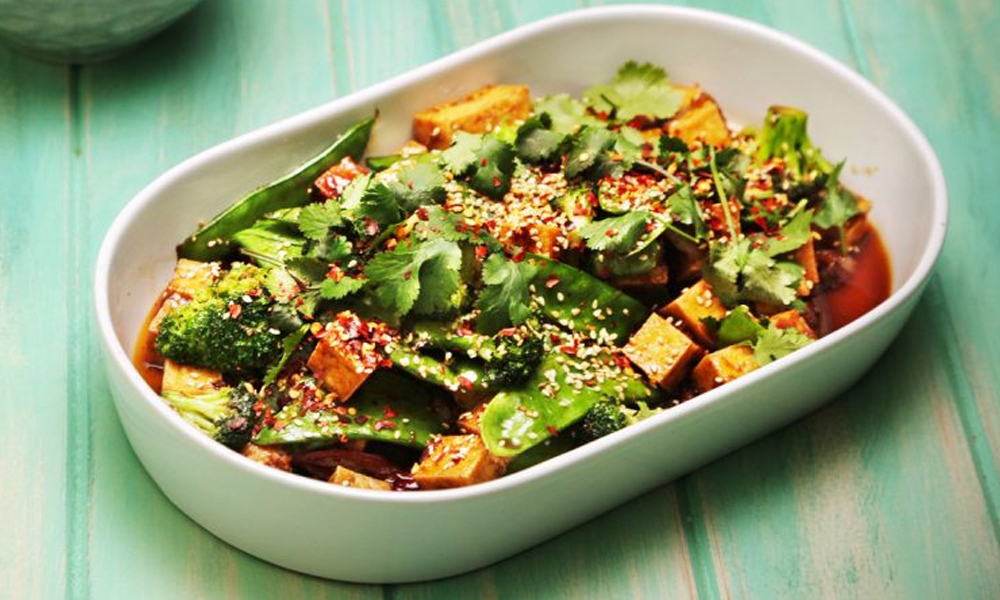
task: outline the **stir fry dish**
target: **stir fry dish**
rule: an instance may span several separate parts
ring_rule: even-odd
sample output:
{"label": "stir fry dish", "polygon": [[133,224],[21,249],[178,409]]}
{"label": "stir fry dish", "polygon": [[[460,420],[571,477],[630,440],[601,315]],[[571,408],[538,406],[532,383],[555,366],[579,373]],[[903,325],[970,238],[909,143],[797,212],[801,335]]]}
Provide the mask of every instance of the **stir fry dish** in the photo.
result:
{"label": "stir fry dish", "polygon": [[356,123],[310,163],[245,197],[180,243],[174,275],[152,310],[138,342],[135,363],[164,401],[207,436],[259,463],[344,486],[378,490],[429,490],[487,482],[608,435],[781,359],[871,308],[888,295],[888,266],[877,235],[866,220],[870,202],[841,184],[844,163],[829,161],[810,140],[803,110],[772,106],[758,128],[735,129],[712,97],[699,87],[674,84],[656,65],[627,62],[610,82],[595,85],[578,97],[560,94],[534,99],[525,85],[493,85],[414,115],[412,140],[390,156],[365,156],[375,117]]}

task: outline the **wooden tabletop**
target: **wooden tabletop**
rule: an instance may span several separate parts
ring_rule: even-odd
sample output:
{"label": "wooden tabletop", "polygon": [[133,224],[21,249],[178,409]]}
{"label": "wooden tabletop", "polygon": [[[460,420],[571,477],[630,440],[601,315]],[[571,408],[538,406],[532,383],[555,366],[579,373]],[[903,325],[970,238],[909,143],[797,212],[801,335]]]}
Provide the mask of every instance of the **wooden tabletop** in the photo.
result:
{"label": "wooden tabletop", "polygon": [[995,304],[1000,292],[1000,11],[993,0],[757,0],[695,0],[689,4],[742,16],[793,34],[847,63],[888,93],[926,133],[943,162],[952,199],[949,237],[938,267],[909,325],[868,375],[825,409],[542,545],[490,568],[443,581],[415,585],[359,586],[303,576],[259,561],[217,540],[174,508],[147,476],[124,438],[102,370],[90,297],[96,249],[112,219],[130,198],[163,170],[214,144],[377,82],[519,24],[578,7],[576,0],[462,1],[286,1],[209,0],[168,31],[121,58],[86,67],[44,65],[0,47],[0,402],[6,422],[0,441],[0,598],[392,598],[398,600],[454,598],[1000,598],[1000,319]]}

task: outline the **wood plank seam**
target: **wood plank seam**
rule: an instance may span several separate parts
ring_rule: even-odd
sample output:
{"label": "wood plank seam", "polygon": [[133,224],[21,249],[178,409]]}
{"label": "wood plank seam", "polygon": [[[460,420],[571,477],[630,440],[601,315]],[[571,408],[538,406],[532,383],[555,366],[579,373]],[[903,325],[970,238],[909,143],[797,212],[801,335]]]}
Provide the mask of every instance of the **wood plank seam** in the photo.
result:
{"label": "wood plank seam", "polygon": [[66,580],[65,595],[68,600],[84,600],[89,598],[89,509],[91,490],[91,441],[88,355],[89,351],[90,307],[87,280],[91,271],[86,254],[86,233],[89,223],[85,197],[82,193],[83,128],[81,98],[81,66],[69,66],[67,70],[67,122],[72,153],[70,159],[70,185],[66,223],[66,242],[70,258],[68,262],[66,308],[72,339],[78,341],[67,348],[67,387],[66,524]]}
{"label": "wood plank seam", "polygon": [[867,79],[873,80],[873,70],[867,55],[865,45],[861,37],[857,17],[850,0],[839,0],[839,7],[842,18],[843,30],[849,46],[855,66],[859,73]]}
{"label": "wood plank seam", "polygon": [[688,560],[698,598],[705,600],[714,600],[722,597],[719,586],[720,574],[716,569],[712,555],[708,521],[694,479],[689,474],[676,481],[678,509],[682,518],[684,544],[687,551]]}

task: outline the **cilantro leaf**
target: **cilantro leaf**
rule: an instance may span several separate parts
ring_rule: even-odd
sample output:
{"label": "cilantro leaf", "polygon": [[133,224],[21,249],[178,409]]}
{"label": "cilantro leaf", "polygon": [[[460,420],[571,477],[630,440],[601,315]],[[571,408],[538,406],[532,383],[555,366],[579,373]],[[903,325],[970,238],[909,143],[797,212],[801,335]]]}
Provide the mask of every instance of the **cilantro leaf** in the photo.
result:
{"label": "cilantro leaf", "polygon": [[342,191],[339,198],[339,202],[342,212],[348,212],[356,209],[361,202],[364,195],[372,179],[371,173],[354,178]]}
{"label": "cilantro leaf", "polygon": [[416,223],[413,227],[413,235],[422,240],[438,238],[456,242],[467,242],[471,244],[484,246],[491,252],[499,251],[501,247],[500,243],[483,228],[469,227],[459,214],[453,213],[440,206],[430,206],[418,210]]}
{"label": "cilantro leaf", "polygon": [[483,136],[481,145],[477,153],[477,158],[469,184],[471,188],[480,193],[495,200],[502,198],[509,190],[514,168],[514,162],[515,152],[512,146],[491,135]]}
{"label": "cilantro leaf", "polygon": [[286,262],[286,269],[295,279],[308,285],[315,285],[324,280],[329,269],[329,263],[321,259],[312,257],[297,257]]}
{"label": "cilantro leaf", "polygon": [[404,212],[396,195],[388,186],[380,182],[375,182],[364,191],[357,206],[352,215],[356,227],[360,232],[364,232],[369,219],[382,226],[396,223],[403,219]]}
{"label": "cilantro leaf", "polygon": [[310,329],[308,325],[302,325],[295,331],[287,335],[282,342],[282,354],[278,362],[271,366],[268,370],[262,383],[262,387],[266,387],[273,383],[280,374],[285,365],[297,348]]}
{"label": "cilantro leaf", "polygon": [[641,132],[635,128],[626,126],[621,128],[615,141],[614,149],[621,157],[624,169],[630,169],[635,161],[642,159],[642,146],[647,142]]}
{"label": "cilantro leaf", "polygon": [[322,298],[328,300],[339,300],[360,290],[365,284],[366,280],[345,276],[338,281],[333,279],[327,278],[320,284],[319,293]]}
{"label": "cilantro leaf", "polygon": [[807,243],[812,236],[811,225],[813,215],[811,210],[801,210],[782,228],[778,234],[767,239],[764,248],[767,255],[772,257],[795,250]]}
{"label": "cilantro leaf", "polygon": [[764,330],[763,326],[755,319],[746,305],[739,305],[730,311],[719,323],[716,337],[718,348],[744,342],[754,342]]}
{"label": "cilantro leaf", "polygon": [[468,289],[462,284],[460,271],[462,260],[462,253],[458,246],[452,244],[423,263],[419,272],[420,292],[413,309],[414,314],[429,316],[450,314],[456,311],[464,301]]}
{"label": "cilantro leaf", "polygon": [[477,160],[477,154],[482,143],[482,135],[473,134],[462,131],[455,131],[452,145],[441,153],[445,167],[456,176],[462,176],[472,167]]}
{"label": "cilantro leaf", "polygon": [[[461,263],[461,250],[456,243],[443,239],[432,239],[418,243],[402,243],[394,250],[377,254],[368,264],[365,270],[375,302],[396,317],[403,317],[412,310],[422,292],[421,269],[426,263],[440,256],[444,257],[444,262],[431,268],[438,275],[450,268],[457,270]],[[440,282],[428,282],[428,287],[435,297],[426,304],[436,306],[440,294],[447,291],[449,296],[456,290],[432,290]],[[440,283],[440,287],[445,288],[455,284],[455,279]]]}
{"label": "cilantro leaf", "polygon": [[483,281],[485,286],[477,301],[476,306],[481,312],[476,323],[479,329],[488,333],[493,333],[509,325],[520,325],[532,314],[529,307],[529,285],[537,273],[538,267],[526,261],[516,262],[507,259],[500,253],[494,253],[486,260],[483,267]]}
{"label": "cilantro leaf", "polygon": [[351,255],[353,246],[345,237],[341,235],[328,233],[323,239],[313,245],[305,255],[309,257],[321,259],[329,263],[341,260]]}
{"label": "cilantro leaf", "polygon": [[709,248],[709,259],[704,268],[703,274],[715,293],[728,307],[741,300],[760,301],[789,305],[796,299],[797,284],[803,273],[802,267],[792,262],[777,262],[763,250],[752,248],[750,240],[745,238],[734,243],[712,243]]}
{"label": "cilantro leaf", "polygon": [[551,160],[556,156],[565,139],[565,135],[551,130],[552,120],[548,114],[544,113],[534,116],[525,121],[518,130],[515,145],[519,157],[527,163],[543,163]]}
{"label": "cilantro leaf", "polygon": [[590,179],[597,179],[609,172],[613,166],[613,162],[608,153],[617,140],[615,134],[603,128],[587,126],[583,128],[571,138],[565,173],[568,178],[584,176]]}
{"label": "cilantro leaf", "polygon": [[666,156],[673,154],[687,155],[691,150],[685,141],[679,138],[667,135],[661,135],[658,145],[659,156]]}
{"label": "cilantro leaf", "polygon": [[603,127],[604,123],[588,113],[585,106],[579,101],[567,94],[562,93],[541,98],[535,101],[534,108],[536,114],[546,113],[551,118],[552,124],[551,129],[557,133],[566,134],[574,134],[582,127],[595,125]]}
{"label": "cilantro leaf", "polygon": [[665,70],[649,63],[640,64],[634,61],[629,61],[620,68],[614,80],[609,84],[597,85],[584,92],[584,103],[598,113],[613,113],[617,120],[628,121],[640,115],[656,119],[664,119],[672,117],[681,107],[684,95],[670,86]]}
{"label": "cilantro leaf", "polygon": [[647,226],[651,217],[649,211],[639,210],[592,222],[580,228],[579,233],[586,241],[588,248],[598,251],[610,251],[624,254],[632,250],[646,231]]}
{"label": "cilantro leaf", "polygon": [[841,161],[833,170],[826,181],[825,197],[821,206],[814,219],[817,226],[826,229],[836,227],[840,233],[841,241],[841,249],[844,252],[848,251],[844,243],[844,226],[849,219],[860,213],[856,199],[852,193],[839,184],[839,177],[845,162]]}
{"label": "cilantro leaf", "polygon": [[708,230],[701,214],[701,209],[689,185],[685,184],[667,198],[666,203],[671,214],[682,224],[690,226],[694,229],[694,236],[696,240],[705,240]]}
{"label": "cilantro leaf", "polygon": [[340,207],[338,203],[329,200],[323,203],[310,204],[302,208],[299,214],[298,221],[298,228],[306,238],[313,240],[321,240],[330,228],[342,225],[343,221],[340,212]]}
{"label": "cilantro leaf", "polygon": [[792,327],[784,329],[777,327],[774,323],[770,323],[767,329],[762,331],[754,344],[754,359],[762,366],[787,355],[811,343],[812,339]]}
{"label": "cilantro leaf", "polygon": [[389,180],[385,184],[396,197],[399,205],[405,212],[409,212],[422,205],[437,204],[443,202],[446,196],[446,191],[444,187],[446,181],[439,165],[428,157],[431,155],[421,155],[420,157],[409,159],[395,172],[396,180]]}

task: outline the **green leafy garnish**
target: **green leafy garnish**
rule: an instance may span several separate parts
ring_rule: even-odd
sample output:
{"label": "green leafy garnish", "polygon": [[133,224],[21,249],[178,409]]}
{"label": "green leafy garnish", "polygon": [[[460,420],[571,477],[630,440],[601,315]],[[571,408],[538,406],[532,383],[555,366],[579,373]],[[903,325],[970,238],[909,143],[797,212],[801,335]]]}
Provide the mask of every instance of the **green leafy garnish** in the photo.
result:
{"label": "green leafy garnish", "polygon": [[614,80],[609,84],[595,86],[584,92],[584,100],[587,105],[598,113],[614,114],[615,118],[622,121],[628,121],[638,116],[644,116],[656,119],[664,119],[672,117],[681,107],[684,95],[670,86],[666,73],[663,69],[649,63],[640,64],[634,61],[629,61],[620,68]]}
{"label": "green leafy garnish", "polygon": [[649,211],[641,210],[592,222],[580,228],[579,233],[586,241],[588,248],[598,251],[610,251],[624,254],[632,251],[645,232],[651,217]]}
{"label": "green leafy garnish", "polygon": [[571,138],[565,173],[568,178],[583,176],[589,179],[597,179],[611,171],[613,161],[607,152],[614,147],[617,137],[614,133],[603,128],[589,126],[583,128]]}
{"label": "green leafy garnish", "polygon": [[[402,242],[396,249],[378,254],[367,265],[365,273],[371,283],[370,287],[375,302],[395,317],[403,317],[412,310],[421,295],[426,294],[427,298],[420,303],[424,310],[445,308],[459,290],[458,270],[461,264],[462,251],[456,243],[442,239],[432,239],[418,243]],[[427,274],[443,278],[436,281],[424,276],[423,269],[427,265]],[[453,276],[448,271],[454,271]]]}
{"label": "green leafy garnish", "polygon": [[739,343],[755,341],[765,329],[754,317],[746,305],[739,305],[730,311],[719,323],[716,335],[717,347],[723,347]]}
{"label": "green leafy garnish", "polygon": [[328,278],[321,283],[319,290],[320,297],[326,300],[337,300],[342,299],[358,291],[363,288],[366,282],[365,280],[348,276],[344,276],[340,280],[336,280]]}
{"label": "green leafy garnish", "polygon": [[726,305],[731,306],[741,300],[770,302],[785,305],[791,304],[796,298],[797,284],[803,273],[802,267],[794,263],[776,261],[763,250],[752,248],[750,240],[745,238],[737,242],[717,243],[711,244],[709,250],[709,260],[704,269],[704,275],[714,291]]}
{"label": "green leafy garnish", "polygon": [[588,113],[584,104],[565,93],[561,93],[541,98],[535,101],[534,108],[536,114],[548,114],[552,122],[551,129],[557,133],[566,134],[573,134],[585,126],[604,126],[604,122]]}
{"label": "green leafy garnish", "polygon": [[298,227],[305,237],[312,240],[321,240],[331,228],[343,225],[343,219],[340,213],[340,205],[331,200],[321,203],[310,204],[302,208],[298,217]]}
{"label": "green leafy garnish", "polygon": [[812,235],[811,229],[812,215],[812,210],[801,210],[774,236],[767,238],[764,249],[768,256],[775,256],[795,250],[807,243]]}
{"label": "green leafy garnish", "polygon": [[529,287],[539,268],[527,261],[516,262],[505,258],[501,253],[491,254],[483,266],[483,281],[485,286],[475,306],[481,311],[476,324],[481,331],[492,333],[509,325],[520,325],[532,314],[529,305]]}
{"label": "green leafy garnish", "polygon": [[458,131],[454,133],[452,145],[441,153],[442,160],[446,168],[456,176],[463,176],[476,162],[479,149],[482,144],[482,135],[473,134],[462,131]]}
{"label": "green leafy garnish", "polygon": [[543,163],[551,160],[556,157],[565,139],[565,135],[552,130],[552,119],[548,114],[543,113],[526,120],[518,130],[515,144],[518,156],[523,160],[529,163]]}
{"label": "green leafy garnish", "polygon": [[860,213],[856,199],[853,194],[839,184],[839,178],[844,162],[839,162],[826,181],[825,197],[821,206],[814,219],[817,226],[825,229],[836,227],[840,235],[842,252],[847,252],[844,234],[844,226],[848,220]]}
{"label": "green leafy garnish", "polygon": [[514,162],[515,152],[512,146],[491,135],[483,136],[482,143],[477,153],[477,161],[473,166],[473,171],[469,183],[470,187],[476,191],[495,200],[502,198],[510,190],[510,184],[514,169]]}
{"label": "green leafy garnish", "polygon": [[782,329],[771,323],[768,328],[760,333],[753,345],[755,360],[762,366],[787,355],[811,343],[813,340],[793,327]]}
{"label": "green leafy garnish", "polygon": [[444,201],[446,194],[444,186],[446,181],[439,165],[430,159],[430,155],[422,155],[415,158],[408,159],[395,173],[397,179],[385,181],[385,185],[395,196],[400,207],[406,212],[410,212],[421,205],[438,204]]}
{"label": "green leafy garnish", "polygon": [[693,237],[699,241],[706,239],[708,229],[702,217],[700,206],[695,198],[689,185],[685,184],[667,198],[666,203],[669,210],[679,223],[693,227]]}

